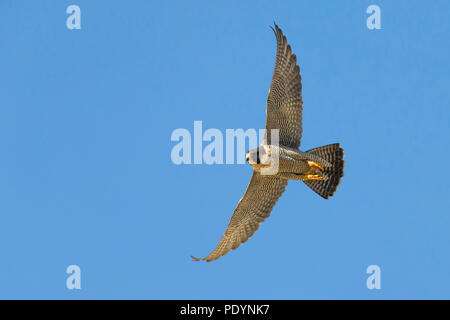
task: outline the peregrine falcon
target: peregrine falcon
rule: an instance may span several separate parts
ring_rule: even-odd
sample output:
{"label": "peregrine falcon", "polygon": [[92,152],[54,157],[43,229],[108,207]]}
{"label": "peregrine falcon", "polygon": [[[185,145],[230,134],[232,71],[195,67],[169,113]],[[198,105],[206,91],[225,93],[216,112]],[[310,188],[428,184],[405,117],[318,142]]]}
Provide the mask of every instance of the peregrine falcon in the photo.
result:
{"label": "peregrine falcon", "polygon": [[[296,57],[281,30],[276,24],[271,28],[274,32],[277,43],[275,66],[266,106],[266,126],[265,135],[261,146],[246,153],[246,160],[253,168],[253,174],[244,195],[239,201],[222,238],[214,250],[207,256],[201,259],[191,256],[194,261],[204,260],[208,262],[218,259],[248,240],[270,214],[274,206],[284,191],[289,180],[303,181],[310,188],[326,200],[334,194],[343,176],[344,166],[344,153],[339,143],[332,144],[316,148],[303,152],[299,150],[302,131],[302,88],[300,72]],[[268,160],[274,152],[278,156],[278,169],[276,174],[268,175],[261,172],[267,166]],[[275,129],[278,133],[278,143],[271,143],[272,136],[271,131]]]}

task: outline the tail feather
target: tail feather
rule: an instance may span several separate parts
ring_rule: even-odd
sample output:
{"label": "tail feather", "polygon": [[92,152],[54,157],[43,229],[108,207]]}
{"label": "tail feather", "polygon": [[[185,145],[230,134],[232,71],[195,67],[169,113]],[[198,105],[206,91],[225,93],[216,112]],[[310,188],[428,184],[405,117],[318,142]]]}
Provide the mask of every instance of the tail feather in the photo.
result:
{"label": "tail feather", "polygon": [[311,189],[324,198],[327,199],[332,196],[335,192],[344,174],[344,169],[345,163],[343,159],[344,155],[344,150],[341,148],[339,143],[337,143],[328,145],[312,149],[307,151],[320,157],[332,164],[332,166],[324,169],[324,173],[329,177],[325,180],[314,180],[304,181],[306,185],[310,187]]}

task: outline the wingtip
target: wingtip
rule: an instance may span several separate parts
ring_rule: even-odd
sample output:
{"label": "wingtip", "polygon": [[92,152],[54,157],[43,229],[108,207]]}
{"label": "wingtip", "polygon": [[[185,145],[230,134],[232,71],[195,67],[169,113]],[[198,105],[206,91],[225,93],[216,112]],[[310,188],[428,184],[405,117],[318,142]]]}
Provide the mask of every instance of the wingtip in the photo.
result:
{"label": "wingtip", "polygon": [[276,35],[277,31],[279,28],[274,19],[273,21],[273,25],[274,26],[270,25],[269,26]]}
{"label": "wingtip", "polygon": [[200,261],[204,260],[205,259],[195,257],[191,255],[190,257],[191,257],[193,262]]}

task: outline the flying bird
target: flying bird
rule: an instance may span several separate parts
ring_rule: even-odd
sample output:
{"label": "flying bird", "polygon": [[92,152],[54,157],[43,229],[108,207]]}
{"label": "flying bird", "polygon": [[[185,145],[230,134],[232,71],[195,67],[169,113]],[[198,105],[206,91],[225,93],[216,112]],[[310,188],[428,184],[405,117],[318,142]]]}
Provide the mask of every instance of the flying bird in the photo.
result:
{"label": "flying bird", "polygon": [[[302,181],[320,196],[327,199],[334,194],[343,176],[344,166],[344,152],[339,143],[330,144],[303,152],[299,150],[302,133],[302,112],[303,106],[301,77],[296,55],[292,53],[291,47],[281,29],[275,24],[271,28],[274,32],[277,44],[275,65],[266,107],[266,129],[262,145],[246,153],[246,160],[253,168],[253,174],[245,193],[238,203],[224,234],[216,247],[209,255],[204,258],[191,257],[195,261],[203,260],[210,262],[224,256],[232,249],[236,249],[253,235],[263,221],[268,218],[273,208],[285,189],[289,180]],[[271,159],[276,159],[278,169],[275,174],[268,174],[263,171],[274,164]],[[276,131],[278,135],[278,143],[272,142],[273,136],[272,131]]]}

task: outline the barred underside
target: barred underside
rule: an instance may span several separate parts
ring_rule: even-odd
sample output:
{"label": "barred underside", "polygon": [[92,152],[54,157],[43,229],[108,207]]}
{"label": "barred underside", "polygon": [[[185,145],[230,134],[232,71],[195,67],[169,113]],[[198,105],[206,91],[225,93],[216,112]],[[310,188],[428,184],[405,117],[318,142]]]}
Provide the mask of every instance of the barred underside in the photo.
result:
{"label": "barred underside", "polygon": [[344,150],[341,148],[339,143],[334,143],[336,144],[332,144],[320,147],[309,150],[307,152],[317,155],[332,164],[332,167],[328,168],[325,168],[324,172],[329,178],[325,180],[315,180],[305,181],[305,184],[322,197],[326,199],[334,195],[338,185],[339,185],[344,174],[344,169],[345,163],[343,159],[344,157]]}

